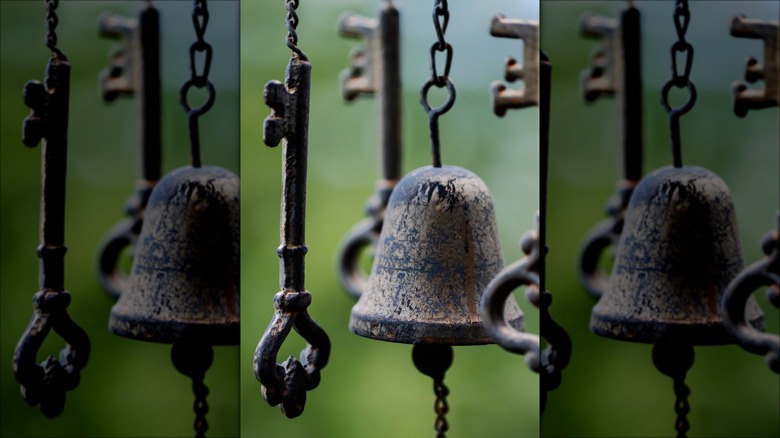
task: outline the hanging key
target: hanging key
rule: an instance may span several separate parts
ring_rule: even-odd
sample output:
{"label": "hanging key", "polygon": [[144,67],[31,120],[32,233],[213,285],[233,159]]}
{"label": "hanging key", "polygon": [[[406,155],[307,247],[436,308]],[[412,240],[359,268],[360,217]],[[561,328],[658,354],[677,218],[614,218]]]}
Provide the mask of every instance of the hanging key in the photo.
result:
{"label": "hanging key", "polygon": [[582,36],[604,39],[604,47],[594,50],[591,67],[582,74],[582,87],[585,100],[591,102],[602,96],[617,96],[621,107],[620,116],[620,128],[622,147],[622,178],[618,181],[615,193],[608,203],[607,208],[608,217],[592,228],[585,240],[579,259],[579,278],[588,293],[597,298],[603,293],[609,278],[598,266],[603,252],[616,246],[623,227],[625,211],[634,188],[642,177],[642,99],[640,29],[640,12],[630,4],[621,13],[620,19],[589,15],[584,16],[579,24]]}
{"label": "hanging key", "polygon": [[755,58],[749,57],[747,62],[745,79],[752,84],[760,79],[764,81],[764,89],[750,89],[744,83],[737,81],[733,83],[731,88],[734,113],[740,117],[744,117],[750,109],[760,109],[778,106],[780,99],[780,48],[778,40],[780,22],[776,20],[749,19],[742,15],[738,15],[733,18],[731,28],[731,35],[739,38],[762,39],[764,44],[764,64],[760,64]]}
{"label": "hanging key", "polygon": [[[65,219],[65,199],[70,71],[71,67],[67,58],[56,46],[55,28],[58,20],[55,11],[57,1],[46,1],[47,17],[47,47],[53,52],[46,68],[45,83],[30,81],[24,86],[24,102],[32,111],[23,122],[23,143],[30,148],[42,144],[42,192],[40,208],[40,244],[36,250],[39,260],[39,290],[33,297],[34,314],[16,347],[13,358],[13,372],[21,387],[21,395],[30,406],[40,405],[41,411],[50,419],[62,414],[67,391],[74,389],[80,381],[80,371],[86,366],[90,353],[90,341],[84,330],[73,321],[67,312],[72,297],[64,287],[64,257],[67,249],[64,243]],[[36,363],[36,356],[52,328],[68,344],[60,352],[59,360],[51,356],[40,363]]]}
{"label": "hanging key", "polygon": [[161,97],[159,12],[149,3],[136,20],[109,14],[100,18],[99,27],[101,36],[122,39],[122,46],[111,54],[111,67],[101,72],[100,79],[103,98],[108,103],[121,96],[136,96],[139,122],[139,148],[141,152],[141,177],[137,180],[135,192],[126,203],[125,212],[128,218],[115,224],[103,239],[99,259],[99,278],[102,286],[109,295],[116,299],[126,287],[127,275],[119,265],[120,256],[127,247],[132,255],[142,226],[144,215],[152,189],[160,178],[161,168]]}
{"label": "hanging key", "polygon": [[[296,27],[298,23],[296,11],[298,2],[287,0],[288,46],[294,53],[286,69],[285,85],[275,80],[265,84],[264,101],[272,110],[272,114],[264,121],[264,143],[271,148],[283,142],[282,207],[280,230],[281,244],[277,250],[280,260],[280,290],[274,297],[275,313],[256,349],[253,364],[255,376],[262,385],[263,398],[272,406],[281,405],[282,412],[290,419],[298,416],[305,410],[306,392],[317,387],[320,381],[320,372],[326,366],[330,352],[330,341],[326,333],[310,316],[307,310],[313,296],[304,287],[305,268],[303,260],[308,249],[305,244],[305,216],[309,109],[311,66],[305,54],[297,45]],[[293,327],[308,342],[299,360],[291,356],[280,365],[276,362],[278,352]]]}
{"label": "hanging key", "polygon": [[501,117],[505,114],[507,109],[516,109],[538,105],[539,61],[539,33],[538,22],[530,20],[509,19],[502,15],[496,15],[492,20],[490,27],[491,36],[523,40],[523,62],[519,63],[514,57],[507,57],[505,72],[505,80],[511,82],[522,80],[524,84],[524,89],[510,89],[500,82],[496,81],[491,86],[491,96],[493,109],[496,115]]}
{"label": "hanging key", "polygon": [[385,211],[391,193],[400,178],[401,170],[401,109],[402,105],[400,63],[400,26],[399,13],[392,1],[385,1],[381,7],[378,19],[347,15],[340,20],[339,30],[342,36],[365,39],[365,47],[352,52],[352,66],[344,71],[341,77],[344,100],[351,101],[362,95],[378,94],[380,109],[379,131],[381,142],[381,157],[382,173],[375,186],[375,191],[365,207],[368,217],[351,228],[340,250],[339,260],[341,284],[351,296],[357,299],[367,286],[368,275],[359,267],[360,255],[365,249],[372,250],[375,246],[383,225]]}

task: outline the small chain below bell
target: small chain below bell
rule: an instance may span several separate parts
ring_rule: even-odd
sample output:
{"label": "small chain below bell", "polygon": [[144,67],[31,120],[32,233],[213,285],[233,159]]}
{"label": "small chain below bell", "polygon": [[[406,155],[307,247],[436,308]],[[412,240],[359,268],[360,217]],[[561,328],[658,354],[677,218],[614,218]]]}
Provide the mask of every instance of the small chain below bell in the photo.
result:
{"label": "small chain below bell", "polygon": [[232,173],[219,167],[205,166],[180,168],[164,176],[152,191],[128,282],[128,287],[112,309],[109,327],[113,333],[126,337],[148,341],[170,343],[182,339],[189,339],[209,345],[237,345],[239,339],[239,178]]}
{"label": "small chain below bell", "polygon": [[[719,310],[722,295],[731,280],[742,270],[743,261],[732,197],[726,185],[717,175],[703,168],[688,166],[680,168],[665,167],[648,174],[635,189],[629,205],[624,228],[617,250],[609,287],[593,310],[590,327],[595,334],[627,341],[653,343],[663,338],[673,338],[694,345],[715,345],[735,342],[725,329]],[[757,328],[763,327],[763,315],[752,296],[746,307],[747,320]]]}
{"label": "small chain below bell", "polygon": [[[420,168],[403,177],[391,194],[367,289],[352,310],[350,329],[358,335],[385,341],[418,344],[470,345],[494,343],[483,328],[479,311],[481,298],[486,285],[503,267],[500,245],[491,194],[482,180],[468,170],[452,166]],[[519,330],[523,330],[523,314],[514,300],[507,300],[505,315],[509,324]]]}

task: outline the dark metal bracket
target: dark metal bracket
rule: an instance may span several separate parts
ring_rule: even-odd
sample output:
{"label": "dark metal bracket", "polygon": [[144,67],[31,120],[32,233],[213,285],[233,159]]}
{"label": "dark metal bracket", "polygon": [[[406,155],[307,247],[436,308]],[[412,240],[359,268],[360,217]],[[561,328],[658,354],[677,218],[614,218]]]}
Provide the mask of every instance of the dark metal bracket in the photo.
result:
{"label": "dark metal bracket", "polygon": [[747,62],[745,79],[752,84],[760,79],[764,81],[764,89],[750,89],[743,83],[739,81],[733,82],[731,88],[734,113],[740,117],[744,117],[750,109],[760,109],[778,106],[780,98],[780,46],[778,41],[779,31],[779,20],[771,20],[750,19],[742,15],[738,15],[733,18],[731,28],[731,35],[740,38],[762,39],[764,43],[764,64],[759,64],[755,58],[749,57]]}
{"label": "dark metal bracket", "polygon": [[506,61],[505,74],[505,80],[511,82],[522,80],[524,84],[524,89],[509,89],[502,83],[498,81],[492,82],[490,90],[493,110],[496,115],[503,117],[508,109],[516,109],[539,105],[539,33],[538,22],[531,20],[509,19],[500,14],[493,17],[490,27],[491,35],[497,37],[519,39],[523,41],[523,62],[519,63],[514,57],[508,57]]}

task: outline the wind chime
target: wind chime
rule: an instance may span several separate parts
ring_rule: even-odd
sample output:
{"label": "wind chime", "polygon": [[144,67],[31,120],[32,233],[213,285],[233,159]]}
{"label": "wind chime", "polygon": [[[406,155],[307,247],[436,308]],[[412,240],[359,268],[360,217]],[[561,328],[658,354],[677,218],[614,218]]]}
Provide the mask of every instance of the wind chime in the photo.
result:
{"label": "wind chime", "polygon": [[[696,89],[690,77],[694,49],[684,38],[691,18],[687,0],[676,0],[673,19],[678,39],[671,47],[672,76],[662,88],[661,103],[669,116],[674,166],[661,168],[645,176],[633,190],[618,243],[611,276],[592,312],[590,327],[595,334],[619,340],[653,344],[653,362],[659,371],[672,378],[674,383],[676,420],[675,428],[679,437],[685,437],[689,428],[687,418],[689,389],[685,383],[685,377],[694,360],[693,345],[717,345],[735,342],[726,330],[718,310],[725,289],[742,268],[743,264],[732,197],[724,182],[709,170],[682,164],[679,120],[696,102]],[[744,310],[747,321],[756,328],[763,326],[763,315],[752,297]],[[685,103],[675,108],[669,104],[669,93],[673,87],[685,89],[688,95]],[[681,70],[677,63],[677,55],[685,55]]]}
{"label": "wind chime", "polygon": [[[210,13],[205,0],[195,0],[192,12],[192,20],[197,39],[190,47],[190,77],[180,89],[180,103],[188,117],[192,165],[177,169],[165,175],[151,190],[146,208],[129,278],[111,312],[109,329],[117,335],[140,340],[173,344],[171,359],[177,370],[193,380],[196,437],[203,437],[208,429],[206,418],[208,389],[204,383],[205,374],[213,360],[213,345],[237,345],[239,340],[239,183],[237,176],[225,169],[201,164],[198,119],[212,107],[215,99],[215,89],[209,78],[213,48],[204,39]],[[155,145],[159,139],[159,118],[143,131],[144,145],[153,149],[145,164],[145,177],[152,176],[159,165]],[[193,87],[207,90],[206,101],[200,107],[191,107],[187,95]],[[145,93],[142,120],[159,116],[159,105]],[[142,85],[156,88],[159,73],[151,72]],[[141,32],[154,26],[154,21],[142,21]],[[205,57],[202,69],[198,69],[196,59],[198,53]],[[142,16],[155,17],[149,6]],[[144,63],[144,68],[151,68],[156,64],[152,60],[151,65]],[[147,189],[148,181],[144,178],[141,187]]]}
{"label": "wind chime", "polygon": [[[562,369],[568,364],[571,353],[571,341],[567,333],[552,318],[549,311],[553,295],[545,288],[546,268],[546,208],[551,77],[552,66],[546,55],[539,50],[539,30],[537,21],[509,19],[501,15],[493,17],[490,28],[491,36],[520,39],[524,45],[523,63],[519,63],[511,56],[506,62],[505,79],[510,82],[520,79],[524,80],[525,90],[509,89],[498,80],[491,85],[493,112],[502,118],[508,109],[517,109],[535,105],[539,107],[540,119],[540,208],[537,214],[537,229],[525,233],[519,242],[526,257],[508,266],[493,278],[486,288],[481,301],[481,314],[486,332],[502,347],[513,353],[524,355],[526,362],[533,371],[541,374],[541,413],[545,410],[547,393],[560,385]],[[511,327],[508,323],[504,310],[513,290],[526,285],[528,299],[540,310],[542,335],[548,342],[548,346],[541,355],[539,337]]]}
{"label": "wind chime", "polygon": [[[285,85],[278,81],[270,81],[264,88],[265,103],[272,109],[272,114],[264,120],[263,140],[268,147],[275,147],[284,139],[282,148],[283,162],[280,237],[281,243],[277,251],[280,258],[280,290],[274,297],[275,313],[256,349],[253,364],[255,376],[261,384],[263,397],[272,406],[281,405],[282,412],[290,419],[298,416],[305,410],[306,392],[317,387],[320,381],[320,372],[326,366],[330,352],[330,341],[324,330],[316,324],[307,311],[312,299],[311,293],[304,286],[305,269],[304,258],[308,249],[305,243],[305,210],[308,143],[308,130],[311,66],[308,57],[297,45],[298,38],[296,31],[299,21],[296,11],[299,5],[299,0],[286,0],[287,45],[293,53],[286,69]],[[278,352],[293,327],[307,342],[307,347],[302,351],[300,360],[291,356],[281,365],[277,363]]]}
{"label": "wind chime", "polygon": [[[46,46],[52,53],[46,68],[45,83],[31,80],[24,86],[24,103],[32,110],[23,122],[23,144],[32,148],[40,143],[42,150],[42,189],[40,213],[40,244],[36,250],[39,260],[39,290],[33,297],[33,316],[15,349],[13,359],[13,372],[21,387],[21,395],[30,406],[39,405],[42,413],[49,418],[57,417],[63,412],[67,391],[74,389],[79,383],[81,370],[86,366],[90,353],[90,341],[84,330],[71,319],[67,312],[72,297],[64,287],[64,257],[67,249],[64,242],[66,170],[70,76],[71,67],[68,58],[57,46],[57,0],[45,0],[46,18]],[[59,360],[49,355],[42,363],[36,363],[36,357],[45,339],[52,329],[63,338],[67,345],[60,352]]]}
{"label": "wind chime", "polygon": [[121,96],[137,96],[139,147],[141,159],[141,177],[137,180],[133,196],[127,201],[125,211],[127,218],[119,222],[109,230],[101,245],[98,270],[101,287],[116,300],[127,286],[127,274],[121,270],[120,257],[127,247],[132,256],[143,222],[143,218],[151,192],[161,175],[161,98],[159,13],[149,1],[136,20],[109,14],[101,17],[99,24],[100,34],[105,37],[120,38],[124,45],[111,56],[111,67],[103,71],[100,79],[103,99],[109,103]]}
{"label": "wind chime", "polygon": [[[734,279],[724,293],[720,309],[724,324],[740,346],[751,353],[763,355],[769,368],[774,372],[780,374],[780,337],[759,331],[750,325],[746,319],[746,309],[753,292],[763,287],[767,287],[767,297],[775,307],[780,308],[780,209],[776,214],[776,228],[763,237],[761,244],[765,257],[749,266]],[[750,109],[760,109],[779,106],[780,98],[780,82],[779,21],[750,19],[738,14],[732,21],[731,34],[736,37],[762,39],[764,46],[764,65],[759,64],[755,58],[749,58],[746,69],[746,81],[751,82],[763,79],[764,89],[752,89],[740,82],[735,82],[732,87],[732,93],[735,114],[740,117],[744,117]]]}
{"label": "wind chime", "polygon": [[[443,166],[441,161],[438,119],[453,107],[456,90],[450,77],[453,49],[445,37],[450,14],[446,0],[437,0],[434,5],[433,19],[437,40],[430,48],[431,76],[421,88],[420,102],[428,115],[433,165],[414,170],[400,179],[400,82],[398,13],[391,1],[383,2],[378,20],[349,16],[341,20],[341,31],[348,36],[364,36],[367,47],[354,53],[352,67],[342,76],[345,99],[350,100],[358,95],[378,93],[380,100],[383,174],[377,185],[377,190],[368,207],[369,218],[354,226],[348,235],[340,253],[342,283],[349,294],[359,299],[351,313],[350,330],[361,336],[384,341],[413,344],[412,356],[415,366],[434,381],[437,436],[443,436],[448,429],[446,418],[448,389],[443,378],[453,359],[452,345],[472,345],[494,343],[481,323],[480,304],[485,286],[500,272],[503,265],[491,194],[481,179],[468,170],[453,166]],[[514,300],[502,301],[499,307],[512,330],[523,331],[523,315]],[[368,280],[358,265],[358,254],[363,248],[375,246],[373,265]],[[447,98],[440,107],[432,107],[427,99],[431,87],[447,90]],[[437,65],[436,53],[444,53],[444,69]]]}

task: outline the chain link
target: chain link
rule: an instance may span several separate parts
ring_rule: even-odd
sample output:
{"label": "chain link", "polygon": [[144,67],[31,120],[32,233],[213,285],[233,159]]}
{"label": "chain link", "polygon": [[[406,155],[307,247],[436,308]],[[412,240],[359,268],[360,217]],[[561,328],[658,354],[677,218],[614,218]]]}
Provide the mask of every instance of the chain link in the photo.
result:
{"label": "chain link", "polygon": [[293,52],[295,56],[304,61],[308,61],[307,55],[297,46],[298,40],[296,29],[299,23],[299,18],[296,12],[299,5],[299,0],[286,0],[285,6],[287,10],[286,23],[286,27],[288,32],[286,38],[286,44]]}
{"label": "chain link", "polygon": [[[674,166],[678,168],[682,167],[682,163],[680,139],[679,118],[690,110],[695,103],[697,95],[695,87],[690,77],[694,53],[693,46],[684,39],[690,22],[690,13],[687,0],[676,0],[673,20],[678,39],[671,47],[672,71],[672,76],[663,87],[662,91],[661,102],[670,119],[670,127],[672,142]],[[681,107],[673,108],[669,102],[669,92],[673,86],[677,88],[686,88],[688,92],[688,99]],[[681,75],[678,67],[677,58],[679,54],[685,55],[685,62]]]}
{"label": "chain link", "polygon": [[195,401],[193,407],[194,411],[196,414],[196,419],[194,423],[194,427],[196,432],[196,438],[205,438],[205,434],[208,429],[208,423],[206,419],[206,415],[209,409],[207,402],[207,398],[209,391],[206,385],[204,384],[203,379],[193,379],[193,390],[195,397]]}
{"label": "chain link", "polygon": [[55,31],[59,21],[55,11],[59,4],[59,0],[44,0],[44,5],[47,12],[46,19],[45,18],[47,32],[45,38],[45,46],[52,51],[52,57],[59,59],[66,59],[64,55],[57,47],[57,36]]}
{"label": "chain link", "polygon": [[[448,8],[447,0],[436,0],[434,6],[432,17],[437,38],[430,50],[431,76],[423,86],[420,92],[420,103],[428,114],[434,167],[441,167],[439,132],[438,125],[438,118],[450,110],[454,103],[456,96],[455,86],[449,78],[453,55],[453,47],[445,40],[445,35],[449,21],[450,14]],[[428,101],[428,92],[432,86],[447,89],[447,99],[441,106],[433,108]],[[445,53],[445,62],[443,74],[439,75],[436,59],[437,52]]]}
{"label": "chain link", "polygon": [[449,410],[449,406],[446,398],[449,394],[449,389],[444,384],[442,379],[436,379],[434,382],[434,391],[436,395],[436,399],[434,407],[437,415],[435,422],[435,428],[437,433],[436,438],[445,438],[445,433],[448,431],[449,427],[446,416]]}
{"label": "chain link", "polygon": [[675,410],[677,417],[675,424],[675,428],[677,432],[677,438],[685,438],[690,426],[686,415],[690,412],[690,407],[688,401],[688,397],[690,394],[690,388],[684,383],[684,375],[680,378],[674,379],[674,389],[676,397],[675,406]]}

